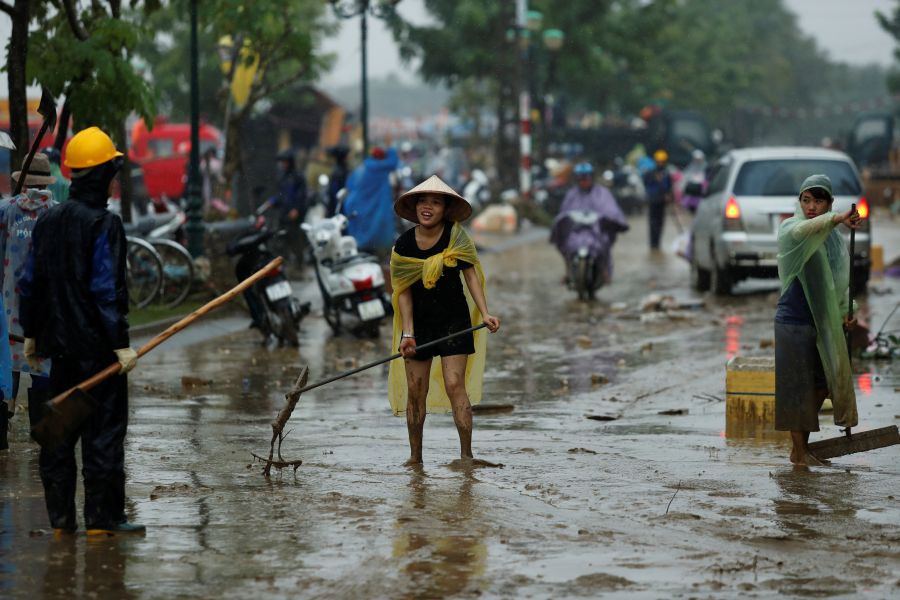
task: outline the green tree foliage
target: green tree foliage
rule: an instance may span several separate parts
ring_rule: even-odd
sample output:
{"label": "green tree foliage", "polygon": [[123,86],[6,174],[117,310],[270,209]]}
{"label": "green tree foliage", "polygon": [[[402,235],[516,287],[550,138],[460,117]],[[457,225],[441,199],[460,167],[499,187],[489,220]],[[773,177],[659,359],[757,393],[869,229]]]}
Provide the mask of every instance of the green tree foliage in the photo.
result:
{"label": "green tree foliage", "polygon": [[[882,29],[888,33],[894,38],[898,45],[893,52],[895,60],[900,64],[900,1],[898,1],[890,14],[886,14],[879,11],[876,12],[876,17]],[[890,91],[895,94],[900,92],[900,68],[895,64],[888,76],[887,85]]]}
{"label": "green tree foliage", "polygon": [[[31,33],[29,60],[27,70],[29,80],[38,80],[58,97],[64,94],[71,110],[76,130],[88,125],[97,125],[109,131],[117,132],[128,116],[135,112],[151,122],[156,113],[155,95],[150,83],[138,73],[131,61],[140,37],[147,34],[140,22],[140,12],[128,17],[121,15],[121,2],[109,0],[108,6],[96,1],[80,11],[77,4],[70,2],[65,8],[52,2],[44,3],[36,17],[39,27]],[[154,11],[158,3],[146,2],[140,5],[140,11]]]}
{"label": "green tree foliage", "polygon": [[[314,80],[331,59],[319,52],[320,40],[335,29],[325,18],[326,3],[316,0],[253,0],[204,0],[199,6],[201,60],[200,65],[202,111],[209,120],[224,124],[226,131],[226,149],[224,175],[229,180],[242,170],[240,133],[242,124],[262,102],[291,96],[291,90],[300,83]],[[150,46],[142,47],[141,56],[149,65],[154,84],[159,90],[164,106],[176,116],[185,116],[189,91],[187,65],[189,37],[187,18],[187,0],[172,0],[154,19],[161,28]],[[242,44],[251,52],[246,61],[256,57],[259,62],[247,102],[242,106],[229,105],[229,79],[221,72],[218,43],[225,35]]]}
{"label": "green tree foliage", "polygon": [[[571,112],[596,110],[608,116],[636,114],[645,105],[658,102],[670,107],[700,110],[718,125],[729,127],[743,109],[754,107],[786,107],[810,110],[837,102],[863,99],[879,90],[851,86],[872,79],[873,71],[834,63],[809,35],[804,34],[796,16],[779,0],[728,1],[716,0],[529,0],[529,8],[543,13],[543,28],[561,29],[566,37],[562,48],[555,56],[547,52],[535,36],[526,72],[538,97],[548,91],[564,98]],[[440,79],[452,86],[466,78],[482,83],[472,88],[488,96],[488,103],[515,109],[498,97],[503,85],[513,86],[513,96],[523,82],[518,73],[520,57],[504,35],[514,20],[513,2],[480,2],[476,0],[426,0],[425,5],[436,24],[428,27],[397,26],[394,31],[406,59],[421,59],[420,73],[428,80]],[[900,33],[900,10],[893,16],[893,31]],[[465,96],[484,103],[484,98],[470,93]]]}
{"label": "green tree foliage", "polygon": [[[458,91],[456,103],[463,113],[478,107],[471,102],[482,103],[486,101],[496,114],[500,132],[505,132],[516,119],[518,80],[521,76],[517,45],[506,36],[515,26],[515,7],[513,2],[483,2],[479,0],[425,0],[425,5],[435,24],[421,26],[412,24],[396,17],[390,22],[399,45],[401,57],[407,61],[420,60],[419,74],[428,82],[444,82],[452,91]],[[500,179],[506,184],[514,183],[517,162],[514,141],[501,134],[495,138],[495,161]]]}

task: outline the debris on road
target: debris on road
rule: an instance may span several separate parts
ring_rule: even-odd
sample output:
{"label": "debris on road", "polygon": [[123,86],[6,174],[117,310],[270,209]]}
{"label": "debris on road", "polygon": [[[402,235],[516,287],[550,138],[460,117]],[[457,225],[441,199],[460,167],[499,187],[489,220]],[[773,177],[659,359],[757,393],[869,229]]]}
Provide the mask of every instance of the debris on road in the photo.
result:
{"label": "debris on road", "polygon": [[895,425],[853,434],[849,436],[844,435],[837,437],[810,443],[809,450],[814,453],[817,458],[826,459],[892,446],[900,443],[900,430]]}
{"label": "debris on road", "polygon": [[583,335],[578,335],[575,339],[577,345],[582,348],[586,349],[592,347],[593,343],[591,338]]}
{"label": "debris on road", "polygon": [[594,454],[598,454],[597,452],[592,450],[580,447],[576,448],[571,448],[566,452],[575,454],[576,453]]}
{"label": "debris on road", "polygon": [[191,376],[181,376],[181,383],[182,387],[188,388],[197,387],[204,387],[211,386],[214,380],[210,379],[207,379],[199,377]]}
{"label": "debris on road", "polygon": [[760,340],[759,344],[759,348],[763,349],[768,348],[774,348],[775,343],[773,338],[765,338]]}
{"label": "debris on road", "polygon": [[657,412],[657,414],[661,415],[672,416],[677,416],[686,415],[689,413],[689,409],[668,409]]}
{"label": "debris on road", "polygon": [[516,407],[512,404],[481,404],[472,406],[472,410],[473,414],[484,415],[491,415],[512,412]]}
{"label": "debris on road", "polygon": [[609,378],[603,374],[598,374],[596,373],[591,375],[591,381],[592,385],[604,385],[610,382]]}
{"label": "debris on road", "polygon": [[585,419],[586,418],[590,420],[601,421],[614,421],[619,419],[621,417],[618,415],[585,415]]}
{"label": "debris on road", "polygon": [[201,485],[191,485],[183,483],[177,484],[161,485],[154,487],[150,494],[150,500],[156,500],[164,497],[187,496],[204,494],[212,491],[211,488]]}
{"label": "debris on road", "polygon": [[[303,367],[292,389],[285,396],[286,403],[271,425],[273,431],[268,458],[261,457],[251,452],[252,456],[259,461],[265,463],[263,471],[264,477],[269,477],[273,466],[279,470],[288,467],[293,467],[295,474],[298,467],[302,464],[302,460],[285,461],[281,454],[281,444],[285,436],[284,429],[299,400],[301,391],[307,383],[309,371],[307,367]],[[276,439],[278,443],[277,453],[278,460],[273,459]]]}

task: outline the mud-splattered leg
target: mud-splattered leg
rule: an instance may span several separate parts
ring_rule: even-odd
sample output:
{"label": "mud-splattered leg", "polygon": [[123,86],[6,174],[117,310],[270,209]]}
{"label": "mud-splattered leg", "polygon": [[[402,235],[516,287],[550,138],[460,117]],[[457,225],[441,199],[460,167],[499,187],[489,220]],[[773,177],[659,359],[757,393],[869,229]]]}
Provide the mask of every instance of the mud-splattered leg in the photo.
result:
{"label": "mud-splattered leg", "polygon": [[465,386],[465,372],[468,355],[454,355],[442,357],[442,367],[445,387],[451,403],[454,421],[459,434],[461,459],[475,466],[497,467],[501,465],[474,458],[471,446],[473,426],[472,410]]}
{"label": "mud-splattered leg", "polygon": [[403,464],[408,466],[422,464],[423,460],[422,448],[423,444],[423,433],[426,414],[426,399],[429,387],[429,377],[432,360],[419,361],[406,359],[405,366],[408,388],[408,396],[406,413],[410,448],[410,459]]}

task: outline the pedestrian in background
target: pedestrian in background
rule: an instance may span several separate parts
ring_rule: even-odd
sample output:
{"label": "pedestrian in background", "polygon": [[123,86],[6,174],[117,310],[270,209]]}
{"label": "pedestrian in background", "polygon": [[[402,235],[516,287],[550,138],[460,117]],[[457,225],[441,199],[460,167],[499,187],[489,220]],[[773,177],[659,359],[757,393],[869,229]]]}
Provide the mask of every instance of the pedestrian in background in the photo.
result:
{"label": "pedestrian in background", "polygon": [[501,321],[488,312],[484,288],[484,277],[474,244],[460,224],[472,215],[471,205],[435,175],[398,198],[395,207],[398,216],[417,224],[399,237],[391,255],[392,302],[394,310],[393,345],[405,358],[403,367],[396,361],[391,362],[389,377],[389,399],[395,415],[406,413],[411,456],[406,465],[422,464],[423,432],[426,412],[452,412],[460,441],[461,459],[477,464],[494,466],[484,461],[475,461],[471,450],[472,422],[471,403],[480,403],[486,348],[486,337],[483,330],[458,336],[426,350],[416,351],[418,346],[484,322],[492,333],[498,330]]}
{"label": "pedestrian in background", "polygon": [[284,240],[288,251],[293,255],[295,263],[298,267],[304,265],[305,235],[301,228],[308,208],[307,185],[304,175],[298,171],[296,167],[295,154],[293,150],[284,150],[277,155],[277,171],[278,177],[276,193],[267,201],[266,205],[276,208],[278,212],[278,222],[279,228],[285,231]]}
{"label": "pedestrian in background", "polygon": [[[24,180],[22,192],[0,204],[0,281],[2,285],[5,321],[9,333],[21,338],[23,332],[19,319],[20,294],[17,282],[32,251],[32,232],[39,217],[57,204],[49,188],[57,181],[51,170],[52,161],[44,153],[37,153]],[[11,417],[22,373],[29,374],[28,407],[30,424],[34,426],[41,417],[44,404],[50,399],[49,386],[50,361],[46,359],[35,363],[35,369],[25,358],[25,350],[22,343],[10,339],[12,382],[11,394],[6,395]],[[22,176],[21,170],[12,173],[12,180],[17,183]],[[0,417],[5,442],[6,430],[4,417]]]}
{"label": "pedestrian in background", "polygon": [[84,519],[88,535],[144,531],[144,526],[128,523],[125,514],[124,442],[128,417],[128,394],[126,374],[137,362],[137,353],[129,346],[128,295],[126,284],[126,237],[121,219],[107,209],[110,187],[122,163],[122,153],[117,151],[111,139],[97,127],[91,127],[76,134],[67,147],[65,163],[74,175],[69,200],[46,211],[37,222],[32,234],[33,246],[19,282],[21,294],[20,319],[25,339],[25,357],[35,369],[41,357],[51,357],[50,394],[59,395],[118,361],[121,373],[95,386],[90,392],[98,406],[78,429],[54,449],[42,448],[38,461],[51,526],[59,533],[74,532],[77,527],[75,500],[77,470],[74,449],[80,438],[84,484]]}
{"label": "pedestrian in background", "polygon": [[333,146],[328,149],[327,153],[334,161],[334,165],[330,174],[327,192],[327,204],[325,213],[325,217],[328,218],[335,216],[338,212],[338,193],[346,187],[348,176],[350,172],[347,160],[350,149],[345,146]]}
{"label": "pedestrian in background", "polygon": [[360,249],[376,256],[382,264],[387,263],[395,236],[395,224],[393,210],[393,192],[390,178],[399,161],[396,150],[391,148],[374,147],[370,156],[350,177],[347,185],[348,193],[341,211],[348,217],[348,233],[355,238]]}
{"label": "pedestrian in background", "polygon": [[69,192],[70,182],[62,173],[60,165],[61,162],[60,151],[54,147],[48,147],[40,151],[49,158],[50,168],[50,175],[55,179],[54,183],[48,184],[47,189],[52,193],[54,201],[61,202],[67,201]]}
{"label": "pedestrian in background", "polygon": [[668,169],[668,153],[661,149],[654,152],[653,159],[655,164],[655,168],[645,173],[643,177],[647,198],[648,209],[649,239],[651,251],[658,251],[663,231],[665,216],[666,205],[673,200],[673,181]]}
{"label": "pedestrian in background", "polygon": [[844,427],[854,427],[858,420],[855,395],[844,331],[854,328],[856,322],[848,319],[850,261],[847,245],[836,227],[842,223],[853,229],[859,227],[859,215],[855,208],[842,213],[832,212],[833,198],[830,178],[822,174],[809,176],[802,184],[794,216],[780,223],[778,237],[778,270],[782,288],[775,315],[775,373],[776,379],[775,430],[790,431],[792,441],[791,462],[800,466],[828,464],[813,455],[808,448],[809,432],[819,431],[818,413],[825,398],[831,397],[834,407],[834,423]]}

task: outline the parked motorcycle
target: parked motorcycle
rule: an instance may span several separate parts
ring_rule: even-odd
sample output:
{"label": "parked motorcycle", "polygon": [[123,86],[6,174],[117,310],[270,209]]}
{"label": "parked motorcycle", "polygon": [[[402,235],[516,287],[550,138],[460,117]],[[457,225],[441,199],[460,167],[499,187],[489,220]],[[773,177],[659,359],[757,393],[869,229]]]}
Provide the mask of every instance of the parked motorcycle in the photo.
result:
{"label": "parked motorcycle", "polygon": [[572,210],[560,214],[554,222],[551,239],[557,246],[564,258],[567,271],[566,282],[568,287],[576,292],[580,300],[592,300],[597,290],[611,281],[612,275],[612,259],[611,250],[618,233],[627,231],[628,226],[610,221],[593,210]]}
{"label": "parked motorcycle", "polygon": [[604,172],[603,176],[604,182],[609,188],[619,205],[626,214],[637,214],[642,213],[647,203],[646,193],[642,177],[637,169],[617,159],[614,170]]}
{"label": "parked motorcycle", "polygon": [[[275,337],[280,345],[287,344],[295,347],[299,346],[298,332],[300,322],[310,311],[310,303],[301,303],[293,294],[293,290],[282,269],[279,268],[244,292],[244,296],[250,310],[253,321],[252,327],[258,328],[263,337],[263,343],[267,344],[271,336]],[[227,245],[228,256],[238,256],[235,273],[238,280],[242,281],[270,262],[275,256],[269,247],[269,241],[284,232],[270,230],[265,224],[265,217],[258,216],[253,227]]]}
{"label": "parked motorcycle", "polygon": [[344,327],[344,318],[349,316],[356,326],[350,330],[359,335],[366,335],[373,338],[379,336],[379,326],[390,310],[390,302],[385,290],[384,272],[375,257],[358,251],[356,241],[352,236],[344,235],[348,220],[342,213],[333,217],[302,225],[312,248],[317,281],[322,295],[324,316],[334,333],[338,334]]}
{"label": "parked motorcycle", "polygon": [[463,195],[471,204],[476,214],[485,208],[491,201],[490,182],[488,176],[483,170],[476,168],[471,171],[470,177],[463,189]]}

